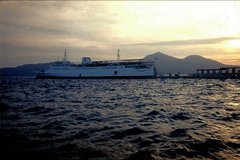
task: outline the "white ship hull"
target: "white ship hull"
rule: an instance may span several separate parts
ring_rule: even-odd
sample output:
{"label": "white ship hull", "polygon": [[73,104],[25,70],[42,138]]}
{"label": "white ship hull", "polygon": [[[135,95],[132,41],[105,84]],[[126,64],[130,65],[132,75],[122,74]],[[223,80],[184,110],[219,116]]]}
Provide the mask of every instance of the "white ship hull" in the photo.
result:
{"label": "white ship hull", "polygon": [[66,51],[65,52],[62,61],[58,61],[56,62],[51,66],[47,69],[41,72],[38,72],[36,78],[146,78],[155,77],[155,70],[153,64],[150,62],[144,62],[142,59],[120,60],[119,51],[118,49],[118,57],[116,61],[93,61],[88,57],[83,57],[82,59],[82,63],[80,64],[74,64],[67,60]]}
{"label": "white ship hull", "polygon": [[155,76],[154,67],[150,66],[150,67],[143,68],[120,66],[112,66],[92,67],[74,67],[71,66],[67,67],[52,67],[48,69],[43,72],[39,72],[37,75],[37,78],[142,78],[153,77]]}

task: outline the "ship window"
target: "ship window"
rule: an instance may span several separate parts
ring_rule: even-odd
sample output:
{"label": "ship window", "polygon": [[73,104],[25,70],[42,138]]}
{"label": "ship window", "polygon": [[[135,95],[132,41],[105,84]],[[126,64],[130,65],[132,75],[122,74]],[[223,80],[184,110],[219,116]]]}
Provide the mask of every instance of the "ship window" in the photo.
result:
{"label": "ship window", "polygon": [[114,71],[115,76],[117,73],[117,71]]}

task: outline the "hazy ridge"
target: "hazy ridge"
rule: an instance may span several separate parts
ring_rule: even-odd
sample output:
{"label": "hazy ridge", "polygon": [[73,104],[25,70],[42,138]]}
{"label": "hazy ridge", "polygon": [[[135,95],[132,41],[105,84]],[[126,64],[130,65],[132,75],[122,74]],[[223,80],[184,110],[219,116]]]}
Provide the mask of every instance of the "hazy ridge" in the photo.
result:
{"label": "hazy ridge", "polygon": [[194,55],[188,56],[187,57],[183,59],[179,59],[171,56],[169,56],[160,52],[156,52],[156,53],[149,55],[144,58],[144,60],[149,61],[153,61],[158,74],[167,74],[171,73],[174,74],[179,72],[184,74],[188,74],[195,73],[197,68],[218,68],[226,66],[226,65],[221,63],[214,60],[208,59],[198,55]]}
{"label": "hazy ridge", "polygon": [[52,63],[40,63],[38,64],[26,64],[16,67],[11,67],[1,68],[0,71],[0,76],[34,76],[36,71],[38,71],[43,70],[48,68]]}

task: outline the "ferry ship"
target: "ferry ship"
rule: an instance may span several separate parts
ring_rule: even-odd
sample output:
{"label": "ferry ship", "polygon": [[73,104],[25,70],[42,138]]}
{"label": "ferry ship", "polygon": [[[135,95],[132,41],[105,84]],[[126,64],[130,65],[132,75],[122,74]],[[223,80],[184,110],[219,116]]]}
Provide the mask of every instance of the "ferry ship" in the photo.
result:
{"label": "ferry ship", "polygon": [[66,50],[65,49],[64,55],[61,61],[57,61],[52,64],[49,68],[40,72],[37,72],[36,78],[38,79],[55,78],[154,78],[156,74],[153,62],[146,62],[142,59],[138,59],[120,60],[120,58],[119,49],[118,51],[116,60],[102,61],[91,61],[91,57],[84,57],[82,58],[82,62],[79,64],[68,61],[67,54]]}

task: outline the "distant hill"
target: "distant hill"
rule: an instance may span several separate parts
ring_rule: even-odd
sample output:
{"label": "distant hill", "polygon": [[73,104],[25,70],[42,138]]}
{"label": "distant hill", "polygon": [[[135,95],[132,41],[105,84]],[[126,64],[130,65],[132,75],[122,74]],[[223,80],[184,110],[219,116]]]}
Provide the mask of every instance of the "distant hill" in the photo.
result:
{"label": "distant hill", "polygon": [[169,56],[160,52],[156,52],[156,53],[149,55],[144,58],[145,61],[153,61],[158,74],[168,74],[170,73],[175,74],[179,72],[182,74],[187,74],[196,73],[196,69],[199,68],[218,68],[227,66],[223,64],[213,60],[202,57],[198,55],[192,55],[187,57],[183,59],[179,59],[174,57]]}
{"label": "distant hill", "polygon": [[34,76],[36,71],[40,71],[44,69],[46,69],[53,63],[40,63],[38,64],[26,64],[21,66],[15,67],[1,68],[0,71],[0,76]]}
{"label": "distant hill", "polygon": [[[149,55],[144,58],[145,61],[151,61],[155,62],[155,67],[157,71],[158,74],[168,74],[170,73],[175,74],[179,72],[182,74],[196,73],[196,69],[199,68],[218,68],[227,66],[223,64],[213,60],[209,59],[196,55],[192,55],[187,57],[183,59],[179,59],[174,57],[169,56],[160,52],[156,52],[156,53]],[[0,76],[34,76],[36,71],[39,71],[47,68],[53,63],[42,63],[38,64],[26,64],[21,66],[9,68],[1,68],[0,71]]]}

